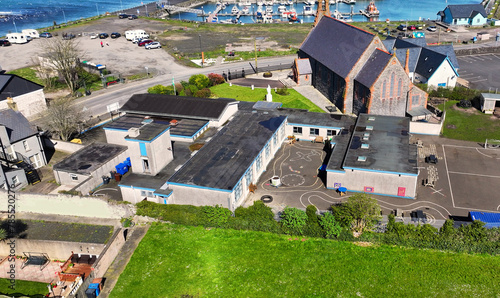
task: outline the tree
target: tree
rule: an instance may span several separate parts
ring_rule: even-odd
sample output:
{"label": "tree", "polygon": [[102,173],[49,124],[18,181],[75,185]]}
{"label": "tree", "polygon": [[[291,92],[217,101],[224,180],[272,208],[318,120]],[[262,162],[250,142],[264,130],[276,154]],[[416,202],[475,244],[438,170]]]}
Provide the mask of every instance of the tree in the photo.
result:
{"label": "tree", "polygon": [[190,85],[192,85],[196,86],[198,90],[200,90],[209,86],[210,82],[209,78],[206,75],[202,74],[198,74],[190,77],[189,82]]}
{"label": "tree", "polygon": [[174,95],[174,91],[173,86],[171,86],[155,85],[155,86],[148,88],[147,91],[150,94],[163,94]]}
{"label": "tree", "polygon": [[83,128],[82,126],[85,122],[85,113],[81,109],[81,107],[74,105],[70,99],[65,98],[51,101],[47,109],[43,114],[44,124],[45,128],[50,131],[59,135],[61,140],[66,141],[73,135]]}
{"label": "tree", "polygon": [[302,234],[302,229],[306,224],[308,218],[306,212],[296,208],[286,207],[283,211],[281,215],[281,223],[283,227],[287,230],[287,232],[291,234],[298,233]]}
{"label": "tree", "polygon": [[328,212],[319,218],[319,222],[325,233],[326,238],[332,238],[337,237],[340,233],[342,229],[340,225],[335,219],[335,218],[332,213]]}
{"label": "tree", "polygon": [[376,223],[380,220],[380,207],[375,199],[371,198],[366,194],[356,194],[348,198],[347,202],[338,206],[331,207],[335,217],[340,219],[350,227],[353,232],[358,233],[363,233],[363,231],[368,230]]}
{"label": "tree", "polygon": [[78,89],[78,70],[80,67],[78,60],[82,54],[78,48],[78,44],[72,39],[66,40],[55,38],[45,39],[43,45],[41,53],[42,53],[42,64],[46,66],[41,68],[50,68],[57,72],[60,79],[64,80],[64,81],[72,93]]}

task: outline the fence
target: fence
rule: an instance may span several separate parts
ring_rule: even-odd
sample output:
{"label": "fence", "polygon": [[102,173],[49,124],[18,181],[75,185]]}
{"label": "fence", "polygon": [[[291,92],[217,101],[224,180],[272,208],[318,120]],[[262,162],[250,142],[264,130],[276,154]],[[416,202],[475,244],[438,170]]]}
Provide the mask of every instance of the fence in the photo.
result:
{"label": "fence", "polygon": [[276,71],[291,70],[292,64],[285,63],[285,64],[280,63],[279,65],[270,65],[268,64],[263,66],[257,65],[259,67],[255,67],[252,63],[249,63],[249,67],[245,68],[246,67],[238,68],[228,68],[228,70],[222,72],[222,75],[226,81],[241,78],[245,78],[249,74],[254,74],[267,72]]}

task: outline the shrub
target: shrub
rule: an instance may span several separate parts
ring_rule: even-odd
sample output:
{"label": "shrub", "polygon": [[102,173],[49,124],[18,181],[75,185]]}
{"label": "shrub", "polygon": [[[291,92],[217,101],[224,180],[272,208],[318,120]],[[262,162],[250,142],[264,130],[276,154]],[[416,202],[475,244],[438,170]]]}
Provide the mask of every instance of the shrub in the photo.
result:
{"label": "shrub", "polygon": [[196,97],[203,98],[209,98],[211,95],[211,90],[207,88],[204,88],[200,90],[196,92],[195,92],[194,96]]}
{"label": "shrub", "polygon": [[215,205],[217,206],[203,206],[202,208],[206,221],[206,223],[210,225],[211,226],[219,227],[228,222],[229,217],[231,216],[231,212],[230,210],[219,205]]}
{"label": "shrub", "polygon": [[292,234],[302,234],[302,231],[307,222],[307,214],[303,211],[297,208],[285,207],[281,215],[281,219],[280,223],[284,228],[287,233]]}
{"label": "shrub", "polygon": [[[155,86],[148,88],[147,91],[150,94],[170,94],[168,88],[166,86],[160,85],[155,85]],[[173,89],[172,87],[172,91],[173,93]]]}
{"label": "shrub", "polygon": [[286,86],[285,86],[282,88],[277,89],[276,93],[283,96],[289,95],[289,92]]}
{"label": "shrub", "polygon": [[342,229],[340,225],[335,219],[335,218],[332,213],[328,212],[319,218],[319,222],[325,234],[326,239],[327,238],[331,238],[338,237],[341,232]]}
{"label": "shrub", "polygon": [[272,77],[272,73],[270,72],[265,72],[263,75],[263,77],[267,78]]}
{"label": "shrub", "polygon": [[224,77],[223,79],[222,75],[217,74],[213,73],[207,74],[210,81],[210,86],[215,86],[221,84],[225,82]]}
{"label": "shrub", "polygon": [[380,207],[375,199],[372,198],[366,194],[360,193],[349,197],[346,203],[340,205],[332,206],[332,212],[337,219],[339,219],[344,226],[349,227],[355,232],[362,233],[366,230],[370,230],[380,219]]}
{"label": "shrub", "polygon": [[235,211],[235,217],[239,217],[251,220],[270,220],[274,221],[274,214],[269,206],[265,205],[262,201],[258,200],[259,201],[254,201],[253,205],[247,208],[242,207],[238,207]]}
{"label": "shrub", "polygon": [[137,209],[136,215],[145,216],[156,218],[162,220],[169,221],[178,224],[198,226],[199,225],[205,225],[205,218],[203,213],[200,207],[189,205],[176,205],[172,204],[166,205],[145,201],[143,201],[137,204],[136,203]]}
{"label": "shrub", "polygon": [[472,107],[472,104],[470,100],[462,99],[464,100],[460,100],[460,101],[457,105],[462,108],[468,108]]}
{"label": "shrub", "polygon": [[194,85],[186,85],[188,86],[184,89],[186,96],[195,96],[196,93],[199,89]]}
{"label": "shrub", "polygon": [[209,86],[210,82],[209,78],[206,75],[202,74],[198,74],[190,77],[189,82],[190,85],[194,85],[200,90]]}

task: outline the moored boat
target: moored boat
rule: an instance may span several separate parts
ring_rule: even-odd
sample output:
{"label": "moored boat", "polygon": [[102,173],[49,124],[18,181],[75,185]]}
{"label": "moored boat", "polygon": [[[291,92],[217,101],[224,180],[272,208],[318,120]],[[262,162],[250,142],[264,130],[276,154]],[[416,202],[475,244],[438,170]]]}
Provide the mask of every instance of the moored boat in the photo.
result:
{"label": "moored boat", "polygon": [[380,12],[379,11],[375,5],[376,4],[372,1],[371,1],[365,10],[360,10],[361,13],[367,17],[370,17],[379,16]]}

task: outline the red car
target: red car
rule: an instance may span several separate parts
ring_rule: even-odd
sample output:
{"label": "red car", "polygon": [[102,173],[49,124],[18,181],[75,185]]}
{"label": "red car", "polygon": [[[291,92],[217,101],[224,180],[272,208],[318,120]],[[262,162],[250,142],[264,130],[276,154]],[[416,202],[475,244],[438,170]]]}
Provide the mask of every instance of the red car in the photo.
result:
{"label": "red car", "polygon": [[415,25],[412,25],[408,26],[408,29],[414,31],[412,30],[416,30],[417,29]]}
{"label": "red car", "polygon": [[153,42],[153,40],[147,39],[143,39],[145,40],[140,40],[142,41],[138,42],[138,46],[143,46],[149,43]]}

